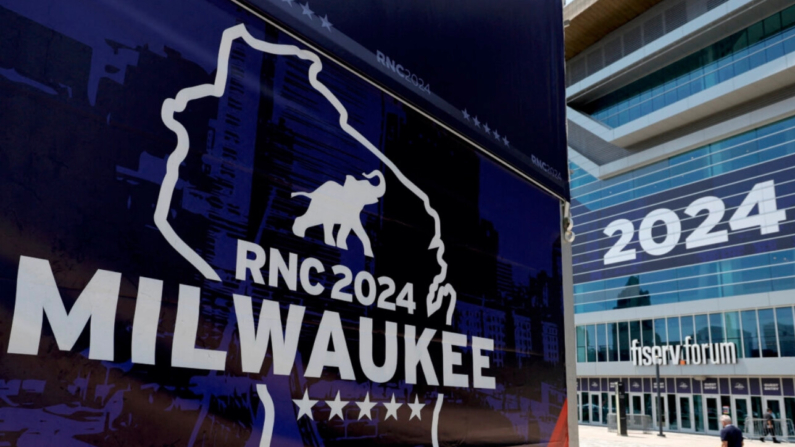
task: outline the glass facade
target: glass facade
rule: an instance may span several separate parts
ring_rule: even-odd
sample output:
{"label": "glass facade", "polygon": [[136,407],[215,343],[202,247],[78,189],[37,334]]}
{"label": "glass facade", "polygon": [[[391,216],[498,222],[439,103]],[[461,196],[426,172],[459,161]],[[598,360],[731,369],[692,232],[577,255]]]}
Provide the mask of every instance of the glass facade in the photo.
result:
{"label": "glass facade", "polygon": [[608,126],[615,128],[689,97],[795,51],[795,6],[792,6],[671,64],[607,95],[585,106],[582,110]]}
{"label": "glass facade", "polygon": [[[649,415],[655,429],[660,419],[665,430],[716,435],[721,428],[720,417],[726,413],[741,430],[753,418],[764,418],[764,408],[772,407],[775,417],[795,418],[795,379],[789,371],[795,350],[795,113],[782,108],[785,118],[739,132],[717,115],[707,115],[711,121],[673,129],[676,135],[644,135],[629,151],[655,146],[642,157],[611,161],[608,174],[598,180],[586,169],[570,161],[571,210],[577,237],[571,244],[579,383],[580,420],[604,425],[605,416],[616,411],[611,384],[621,380],[628,395],[629,413]],[[678,59],[654,73],[640,77],[636,71],[634,81],[580,108],[609,127],[619,127],[722,83],[713,93],[730,87],[734,78],[755,69],[757,74],[795,58],[795,22],[795,4],[721,40]],[[722,29],[723,36],[770,13],[771,9],[732,18]],[[676,147],[702,126],[712,126],[700,136],[711,143],[682,152]],[[659,370],[663,381],[656,380],[653,366],[646,365],[650,354],[667,359]],[[647,362],[633,366],[633,343],[638,343]],[[751,113],[758,104],[749,104],[737,113]],[[706,139],[718,131],[730,137]],[[644,156],[656,161],[643,166]],[[728,343],[735,345],[736,363]],[[620,363],[612,366],[593,363]]]}
{"label": "glass facade", "polygon": [[[691,337],[690,344],[700,344],[730,342],[735,344],[738,358],[779,357],[795,357],[795,334],[793,306],[763,309],[665,318],[653,320],[635,320],[596,325],[577,326],[577,361],[581,363],[631,361],[630,350],[632,340],[639,340],[642,346],[678,345],[683,343],[686,337]],[[607,347],[596,343],[592,346],[586,346],[589,331],[596,332],[597,328],[613,328],[618,331],[618,336],[610,338],[609,351],[620,353],[616,355],[596,355],[596,351],[607,351]],[[585,352],[595,352],[586,356]],[[602,340],[606,339],[603,331]]]}
{"label": "glass facade", "polygon": [[[577,225],[577,240],[572,244],[573,257],[575,313],[609,310],[795,289],[795,242],[795,215],[789,216],[795,207],[795,160],[795,122],[791,117],[603,181],[596,180],[571,162],[572,214]],[[605,262],[608,250],[616,250],[616,242],[623,233],[616,231],[609,236],[606,229],[610,223],[626,220],[634,234],[624,251],[635,250],[639,258],[644,251],[639,242],[643,214],[633,217],[635,210],[652,211],[657,203],[681,217],[681,239],[687,239],[704,220],[703,214],[689,217],[683,212],[695,199],[713,194],[724,203],[723,218],[713,232],[726,231],[726,247],[747,247],[725,254],[702,256],[722,247],[687,249],[685,240],[678,241],[669,262],[666,256],[655,257],[647,254],[632,265],[638,273],[621,275],[624,265],[610,265]],[[785,213],[774,234],[763,234],[754,228],[732,233],[728,222],[755,184],[779,175],[772,185],[777,209]],[[704,192],[699,182],[708,181],[721,191]],[[763,253],[747,244],[765,240]],[[739,187],[737,178],[748,178],[747,186]],[[726,187],[720,184],[725,177]]]}
{"label": "glass facade", "polygon": [[795,356],[795,334],[793,334],[793,318],[792,309],[788,308],[776,308],[776,325],[778,332],[778,337],[781,357],[791,357]]}

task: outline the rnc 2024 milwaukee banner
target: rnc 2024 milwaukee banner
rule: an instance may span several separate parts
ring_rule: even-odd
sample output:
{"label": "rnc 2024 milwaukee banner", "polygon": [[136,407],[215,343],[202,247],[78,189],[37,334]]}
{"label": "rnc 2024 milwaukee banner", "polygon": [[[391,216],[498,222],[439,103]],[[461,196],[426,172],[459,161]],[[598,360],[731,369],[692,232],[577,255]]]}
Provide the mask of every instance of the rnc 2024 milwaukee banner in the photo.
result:
{"label": "rnc 2024 milwaukee banner", "polygon": [[226,1],[7,0],[0,2],[0,364],[0,446],[321,446],[564,445],[566,409],[559,202],[419,113],[238,6]]}

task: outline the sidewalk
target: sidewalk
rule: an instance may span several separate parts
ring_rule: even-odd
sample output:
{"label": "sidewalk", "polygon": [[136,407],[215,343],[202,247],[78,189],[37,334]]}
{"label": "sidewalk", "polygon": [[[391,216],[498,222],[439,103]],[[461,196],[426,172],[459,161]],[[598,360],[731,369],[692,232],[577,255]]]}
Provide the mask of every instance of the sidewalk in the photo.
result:
{"label": "sidewalk", "polygon": [[[665,433],[665,438],[658,437],[656,433],[646,434],[636,431],[630,431],[628,437],[620,437],[614,433],[608,433],[606,427],[579,425],[579,431],[580,447],[695,447],[719,447],[721,444],[718,435],[696,435],[677,433]],[[745,447],[766,445],[771,446],[775,445],[769,439],[764,443],[758,440],[745,440]]]}

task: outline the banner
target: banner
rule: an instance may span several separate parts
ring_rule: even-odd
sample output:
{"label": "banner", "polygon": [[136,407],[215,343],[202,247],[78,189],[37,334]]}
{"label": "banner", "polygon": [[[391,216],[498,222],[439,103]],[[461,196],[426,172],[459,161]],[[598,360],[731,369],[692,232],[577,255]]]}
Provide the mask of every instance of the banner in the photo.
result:
{"label": "banner", "polygon": [[127,446],[150,445],[298,446],[565,445],[566,396],[559,202],[444,127],[242,7],[226,1],[122,2],[87,0],[13,1],[0,5],[0,235],[0,445]]}
{"label": "banner", "polygon": [[[578,241],[573,254],[573,269],[576,283],[638,274],[793,248],[795,225],[787,214],[795,205],[795,183],[791,181],[794,171],[795,155],[764,154],[772,159],[726,173],[716,173],[712,177],[587,213],[578,222]],[[670,181],[686,182],[680,176]]]}

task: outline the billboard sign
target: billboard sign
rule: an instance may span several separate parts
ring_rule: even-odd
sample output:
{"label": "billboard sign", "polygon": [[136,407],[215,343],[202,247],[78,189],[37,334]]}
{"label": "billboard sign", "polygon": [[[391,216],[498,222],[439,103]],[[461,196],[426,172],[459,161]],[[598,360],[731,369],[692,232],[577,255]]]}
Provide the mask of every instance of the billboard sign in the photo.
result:
{"label": "billboard sign", "polygon": [[793,206],[795,185],[791,180],[795,167],[795,156],[787,155],[737,170],[718,174],[708,178],[594,211],[585,211],[578,220],[578,244],[574,246],[573,269],[576,283],[634,275],[678,267],[793,248],[795,225],[789,215]]}
{"label": "billboard sign", "polygon": [[0,6],[0,93],[3,98],[0,134],[0,392],[0,445],[228,445],[255,446],[564,445],[567,426],[559,201],[450,130],[243,7],[221,0],[112,2],[90,0],[7,2]]}

